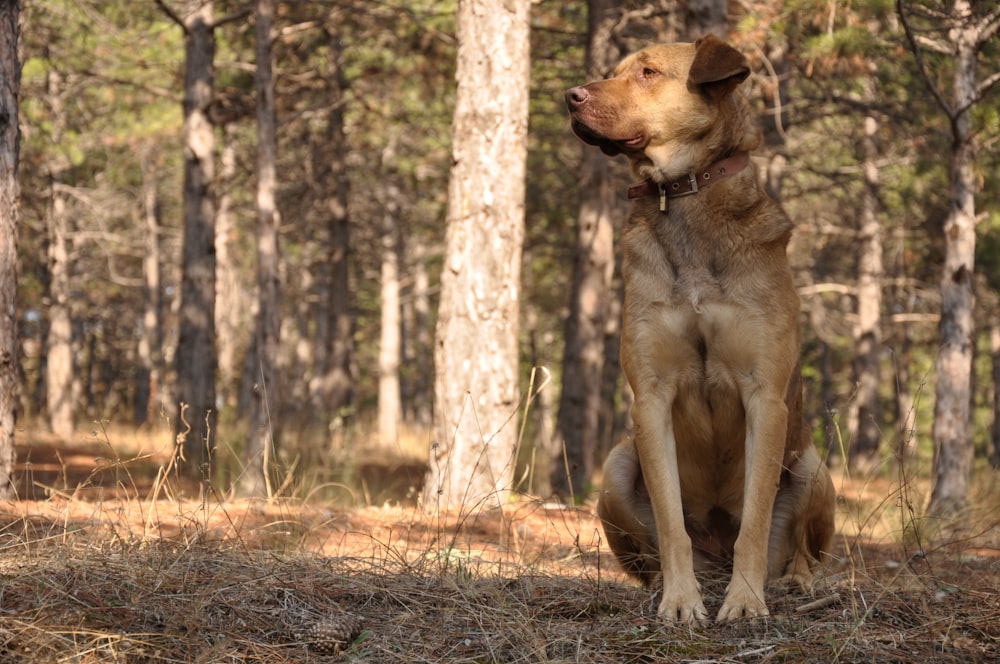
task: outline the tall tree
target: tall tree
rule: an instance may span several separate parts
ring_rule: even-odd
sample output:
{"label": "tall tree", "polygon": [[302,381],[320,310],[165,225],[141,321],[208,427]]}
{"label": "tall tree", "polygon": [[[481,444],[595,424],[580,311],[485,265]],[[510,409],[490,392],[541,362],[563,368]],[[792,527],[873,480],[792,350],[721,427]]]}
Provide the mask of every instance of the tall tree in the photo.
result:
{"label": "tall tree", "polygon": [[220,191],[215,219],[216,295],[216,309],[215,313],[217,365],[217,400],[224,409],[237,406],[241,367],[238,357],[238,350],[248,345],[241,333],[247,326],[248,313],[240,305],[242,293],[241,275],[237,268],[237,240],[236,215],[234,211],[234,191],[238,190],[237,146],[236,123],[227,122],[222,133],[224,144],[221,149],[219,175]]}
{"label": "tall tree", "polygon": [[277,166],[276,118],[271,40],[271,33],[274,17],[274,0],[255,0],[256,77],[258,145],[257,156],[257,276],[258,310],[255,328],[255,343],[257,364],[254,368],[256,388],[253,392],[243,475],[240,482],[241,491],[247,495],[271,495],[268,474],[270,470],[268,461],[274,449],[273,434],[275,425],[271,419],[271,409],[278,386],[278,345],[280,338],[280,302],[279,237],[280,215],[276,206]]}
{"label": "tall tree", "polygon": [[[65,440],[71,439],[74,431],[75,400],[73,387],[75,375],[75,354],[73,350],[73,323],[70,305],[72,299],[70,289],[69,213],[67,209],[65,177],[69,166],[68,157],[59,151],[50,161],[48,167],[50,197],[46,217],[48,248],[48,333],[46,337],[46,402],[50,426],[53,433]],[[66,124],[65,95],[62,74],[53,67],[48,71],[46,96],[52,112],[52,139],[55,145],[61,145]]]}
{"label": "tall tree", "polygon": [[427,508],[481,505],[510,487],[517,434],[515,413],[518,406],[518,320],[521,258],[524,223],[528,116],[530,0],[459,0],[457,11],[457,94],[453,122],[452,168],[449,182],[445,253],[435,345],[434,431],[424,501]]}
{"label": "tall tree", "polygon": [[385,450],[395,449],[398,443],[399,425],[402,418],[400,371],[402,352],[400,286],[401,239],[399,215],[401,209],[397,202],[400,193],[396,187],[389,186],[385,197],[382,227],[380,280],[381,310],[380,341],[378,355],[378,444]]}
{"label": "tall tree", "polygon": [[343,63],[344,50],[340,25],[324,34],[327,45],[327,85],[330,107],[321,141],[315,141],[313,145],[314,170],[318,173],[316,186],[326,230],[326,258],[323,262],[325,273],[321,279],[326,285],[324,302],[319,311],[325,311],[325,333],[319,340],[324,345],[322,367],[309,389],[314,412],[327,414],[325,424],[338,420],[340,411],[351,402],[354,392],[354,379],[352,369],[354,350],[354,321],[349,284],[350,217],[348,211],[350,184],[347,165],[348,143],[344,127],[346,80]]}
{"label": "tall tree", "polygon": [[20,3],[16,0],[0,0],[0,499],[6,500],[13,494],[11,481],[14,465],[14,443],[18,401],[19,371],[16,305],[17,283],[17,245],[19,218],[19,188],[17,175],[20,137],[18,100],[21,74],[18,52]]}
{"label": "tall tree", "polygon": [[[854,376],[857,392],[851,415],[850,430],[852,434],[848,458],[851,471],[862,476],[874,474],[879,468],[879,444],[881,437],[880,367],[882,290],[883,286],[883,232],[878,210],[879,186],[878,148],[876,137],[878,130],[878,117],[869,109],[863,123],[862,150],[862,177],[863,181],[858,249],[857,316],[853,331],[855,345],[853,362]],[[876,104],[876,81],[872,72],[862,78],[864,104],[870,109]]]}
{"label": "tall tree", "polygon": [[[983,45],[1000,30],[1000,4],[956,0],[943,12],[936,5],[896,0],[896,8],[925,85],[947,117],[952,139],[948,165],[949,187],[949,204],[944,226],[945,258],[940,282],[941,296],[940,346],[935,365],[937,380],[933,432],[934,450],[931,512],[943,516],[961,513],[967,503],[973,453],[970,405],[973,350],[974,269],[976,234],[975,196],[979,187],[975,166],[981,142],[973,121],[973,109],[1000,81],[1000,72],[995,72],[980,80],[976,69]],[[933,74],[926,60],[927,56],[942,58],[951,69],[951,92],[939,88],[938,66]],[[919,30],[911,23],[915,19],[922,23]],[[945,38],[934,37],[943,32]]]}
{"label": "tall tree", "polygon": [[139,367],[136,383],[135,424],[142,424],[154,418],[162,403],[160,392],[162,388],[162,313],[160,247],[160,206],[154,159],[148,148],[142,156],[142,200],[145,223],[145,246],[142,269],[144,284],[144,309],[142,319],[142,333],[137,348]]}
{"label": "tall tree", "polygon": [[210,110],[214,95],[215,22],[212,2],[188,1],[183,18],[176,14],[161,0],[157,4],[182,28],[185,37],[184,114],[184,166],[183,241],[181,257],[181,280],[179,336],[175,359],[176,374],[175,405],[180,407],[176,431],[184,440],[185,471],[189,476],[200,479],[205,477],[214,453],[216,352],[215,347],[215,135]]}
{"label": "tall tree", "polygon": [[[594,470],[600,437],[599,417],[601,406],[607,320],[609,315],[615,264],[614,249],[615,219],[623,217],[626,209],[619,190],[625,181],[621,165],[608,159],[598,151],[581,144],[582,156],[579,194],[580,202],[568,316],[564,326],[564,352],[562,362],[562,382],[556,426],[556,446],[551,451],[550,478],[552,490],[565,497],[585,497]],[[602,78],[625,56],[624,44],[613,38],[613,31],[621,20],[623,9],[619,3],[606,0],[588,0],[588,36],[585,67],[587,80]]]}

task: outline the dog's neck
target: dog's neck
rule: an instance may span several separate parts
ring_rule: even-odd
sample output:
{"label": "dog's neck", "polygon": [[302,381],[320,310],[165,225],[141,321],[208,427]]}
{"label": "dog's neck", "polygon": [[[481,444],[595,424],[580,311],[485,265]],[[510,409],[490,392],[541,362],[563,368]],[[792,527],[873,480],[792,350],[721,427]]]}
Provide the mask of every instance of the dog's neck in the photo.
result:
{"label": "dog's neck", "polygon": [[667,199],[696,194],[703,188],[741,172],[749,163],[749,153],[745,151],[739,151],[730,156],[716,162],[706,168],[691,172],[681,177],[663,182],[658,182],[650,178],[638,183],[632,184],[628,189],[628,199],[634,199],[652,196],[658,196],[660,200],[660,211],[667,211]]}

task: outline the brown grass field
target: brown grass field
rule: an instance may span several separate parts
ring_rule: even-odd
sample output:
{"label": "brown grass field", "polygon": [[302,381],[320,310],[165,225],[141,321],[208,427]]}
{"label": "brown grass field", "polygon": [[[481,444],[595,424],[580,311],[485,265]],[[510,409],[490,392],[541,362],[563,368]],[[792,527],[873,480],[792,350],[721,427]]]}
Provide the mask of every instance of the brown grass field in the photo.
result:
{"label": "brown grass field", "polygon": [[[52,450],[34,441],[31,458],[21,464],[30,498],[0,507],[0,662],[524,662],[1000,662],[1000,502],[989,471],[981,471],[974,504],[960,526],[938,526],[920,515],[928,487],[919,480],[882,479],[864,483],[838,476],[839,532],[833,556],[809,596],[769,588],[771,618],[694,628],[663,625],[656,617],[648,594],[622,576],[605,544],[591,504],[571,509],[521,497],[502,506],[431,515],[410,506],[339,508],[305,499],[246,502],[222,499],[209,492],[199,500],[184,499],[170,483],[138,479],[147,456],[139,452],[128,460],[96,458],[95,449]],[[726,578],[702,577],[709,612],[721,604]]]}

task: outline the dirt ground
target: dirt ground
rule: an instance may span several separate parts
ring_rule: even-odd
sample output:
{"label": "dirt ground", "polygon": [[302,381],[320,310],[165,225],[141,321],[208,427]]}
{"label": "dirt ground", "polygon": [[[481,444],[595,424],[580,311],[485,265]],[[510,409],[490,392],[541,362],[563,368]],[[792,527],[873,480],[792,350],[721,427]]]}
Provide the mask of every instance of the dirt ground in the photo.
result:
{"label": "dirt ground", "polygon": [[[39,449],[33,446],[34,498],[0,505],[0,662],[25,662],[974,662],[1000,662],[1000,539],[995,497],[987,488],[961,530],[941,528],[918,515],[926,487],[916,480],[857,482],[838,477],[839,534],[833,555],[810,595],[769,588],[770,618],[692,628],[666,625],[656,618],[650,595],[622,576],[605,544],[591,505],[567,508],[520,496],[499,508],[431,515],[411,505],[345,509],[307,500],[233,501],[208,493],[192,501],[168,483],[152,494],[153,483],[137,481],[142,462],[101,459],[98,447],[73,455],[57,450],[48,458],[57,468],[45,469]],[[701,577],[709,612],[721,605],[726,582],[723,574]],[[79,491],[53,481],[84,478]],[[42,471],[57,474],[40,481]]]}

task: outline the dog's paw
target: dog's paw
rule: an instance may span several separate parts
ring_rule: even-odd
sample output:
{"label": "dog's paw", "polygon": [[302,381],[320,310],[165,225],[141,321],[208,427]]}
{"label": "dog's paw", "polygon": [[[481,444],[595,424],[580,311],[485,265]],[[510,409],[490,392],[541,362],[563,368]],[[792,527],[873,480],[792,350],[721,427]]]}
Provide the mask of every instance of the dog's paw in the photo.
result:
{"label": "dog's paw", "polygon": [[774,580],[770,582],[768,587],[783,593],[790,593],[797,592],[803,594],[812,594],[812,590],[814,583],[814,576],[811,574],[786,574],[786,575]]}
{"label": "dog's paw", "polygon": [[745,618],[753,618],[769,616],[769,612],[764,601],[763,590],[755,592],[745,583],[738,583],[734,581],[727,593],[726,598],[716,618],[716,623],[729,622]]}
{"label": "dog's paw", "polygon": [[686,624],[690,625],[707,623],[708,614],[703,602],[697,583],[693,579],[687,583],[679,583],[665,584],[657,612],[658,617],[666,622]]}
{"label": "dog's paw", "polygon": [[793,589],[796,589],[804,594],[811,593],[815,578],[813,571],[810,567],[808,558],[803,555],[795,555],[786,568],[782,577],[773,582],[777,587],[787,592]]}

